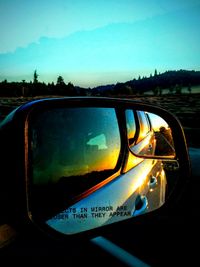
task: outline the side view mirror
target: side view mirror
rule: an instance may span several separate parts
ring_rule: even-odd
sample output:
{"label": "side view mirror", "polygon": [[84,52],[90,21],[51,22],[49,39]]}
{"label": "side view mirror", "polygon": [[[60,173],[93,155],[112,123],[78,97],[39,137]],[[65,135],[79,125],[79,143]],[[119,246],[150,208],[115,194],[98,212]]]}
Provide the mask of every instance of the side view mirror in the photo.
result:
{"label": "side view mirror", "polygon": [[[176,118],[166,111],[162,109],[128,100],[103,98],[64,98],[62,99],[47,99],[29,102],[16,110],[3,121],[1,127],[1,138],[4,137],[3,143],[4,163],[1,167],[3,178],[8,180],[7,189],[13,191],[9,196],[13,200],[6,200],[12,206],[18,202],[15,216],[25,217],[46,231],[50,231],[67,236],[84,232],[151,212],[163,206],[178,184],[183,182],[183,172],[185,177],[189,177],[189,164],[186,144],[182,128]],[[17,185],[11,190],[12,183]],[[19,211],[21,205],[23,210]],[[9,155],[12,149],[12,156]]]}

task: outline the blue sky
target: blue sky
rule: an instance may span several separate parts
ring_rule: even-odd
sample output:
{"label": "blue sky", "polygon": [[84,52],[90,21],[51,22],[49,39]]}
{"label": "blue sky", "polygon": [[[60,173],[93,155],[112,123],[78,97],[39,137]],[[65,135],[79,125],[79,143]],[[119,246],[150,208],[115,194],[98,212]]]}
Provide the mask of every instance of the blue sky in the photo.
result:
{"label": "blue sky", "polygon": [[121,82],[136,78],[140,75],[150,75],[156,69],[161,72],[176,69],[191,69],[200,70],[200,33],[199,29],[200,21],[200,0],[134,0],[59,0],[53,1],[43,0],[0,0],[0,33],[1,37],[0,48],[0,81],[6,79],[10,81],[31,80],[35,69],[37,69],[39,76],[39,80],[47,82],[55,81],[60,74],[64,77],[65,83],[70,81],[77,85],[91,87],[102,84]]}

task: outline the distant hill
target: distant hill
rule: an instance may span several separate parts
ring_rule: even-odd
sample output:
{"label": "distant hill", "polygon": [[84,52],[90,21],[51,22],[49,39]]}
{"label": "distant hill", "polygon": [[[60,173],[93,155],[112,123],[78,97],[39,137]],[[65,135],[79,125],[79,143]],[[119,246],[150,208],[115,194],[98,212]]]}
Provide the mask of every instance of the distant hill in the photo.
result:
{"label": "distant hill", "polygon": [[184,87],[188,87],[188,92],[190,91],[192,86],[200,85],[200,71],[189,70],[185,70],[167,71],[158,75],[155,69],[155,73],[149,77],[145,77],[131,80],[123,83],[117,83],[116,85],[110,84],[112,85],[100,86],[92,89],[94,95],[119,94],[142,94],[148,91],[153,91],[155,95],[160,94],[163,89],[169,89],[169,92],[174,93],[181,93],[181,89]]}

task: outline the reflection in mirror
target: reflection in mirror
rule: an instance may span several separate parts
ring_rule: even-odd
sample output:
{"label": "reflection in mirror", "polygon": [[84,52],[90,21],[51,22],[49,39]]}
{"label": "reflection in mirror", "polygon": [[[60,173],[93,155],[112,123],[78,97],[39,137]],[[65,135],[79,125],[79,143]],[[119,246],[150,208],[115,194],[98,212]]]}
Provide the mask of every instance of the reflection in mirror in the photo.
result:
{"label": "reflection in mirror", "polygon": [[[164,161],[151,158],[144,158],[138,157],[134,154],[145,155],[163,154],[167,156],[174,151],[169,128],[156,114],[133,110],[119,110],[114,108],[84,107],[82,108],[51,108],[32,115],[29,125],[30,147],[29,152],[31,178],[31,190],[29,198],[29,210],[33,217],[62,234],[73,234],[85,231],[144,214],[158,208],[164,204],[170,187],[176,182],[179,170],[177,161]],[[163,146],[165,138],[171,150],[168,154]],[[127,126],[127,137],[124,136],[124,130]],[[167,129],[168,137],[161,125]],[[130,150],[123,149],[129,145]]]}
{"label": "reflection in mirror", "polygon": [[156,155],[160,156],[164,156],[175,157],[175,152],[174,145],[171,128],[169,126],[167,122],[159,116],[155,114],[151,113],[147,113],[147,114],[149,117],[150,121],[152,124],[152,128],[155,134],[156,145],[155,154]]}
{"label": "reflection in mirror", "polygon": [[[171,130],[168,124],[164,119],[157,115],[152,113],[141,111],[126,110],[126,120],[129,144],[131,150],[135,155],[144,156],[152,156],[174,158],[175,156],[175,152],[173,139]],[[137,127],[137,132],[136,130]]]}
{"label": "reflection in mirror", "polygon": [[[44,112],[35,119],[32,124],[32,139],[31,143],[32,151],[33,175],[32,179],[33,187],[36,191],[35,196],[34,203],[42,199],[36,206],[36,211],[41,217],[50,216],[54,213],[58,206],[62,208],[77,196],[111,176],[115,172],[120,152],[121,142],[116,114],[114,109],[93,108],[73,109],[66,108],[64,109],[55,109]],[[54,195],[56,191],[56,198]],[[38,197],[40,194],[41,198]]]}

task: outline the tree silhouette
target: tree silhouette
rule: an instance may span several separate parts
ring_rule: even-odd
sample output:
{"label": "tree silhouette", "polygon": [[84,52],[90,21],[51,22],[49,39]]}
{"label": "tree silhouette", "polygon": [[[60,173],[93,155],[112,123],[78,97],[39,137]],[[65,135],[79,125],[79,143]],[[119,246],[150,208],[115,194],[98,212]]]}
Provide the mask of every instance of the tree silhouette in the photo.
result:
{"label": "tree silhouette", "polygon": [[62,76],[58,76],[57,81],[57,85],[64,85],[65,84],[64,80]]}
{"label": "tree silhouette", "polygon": [[39,74],[38,76],[37,71],[36,69],[34,72],[33,81],[33,83],[36,84],[38,83],[38,78]]}

